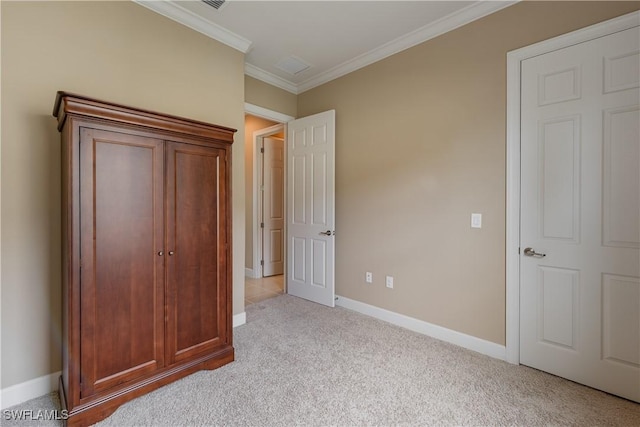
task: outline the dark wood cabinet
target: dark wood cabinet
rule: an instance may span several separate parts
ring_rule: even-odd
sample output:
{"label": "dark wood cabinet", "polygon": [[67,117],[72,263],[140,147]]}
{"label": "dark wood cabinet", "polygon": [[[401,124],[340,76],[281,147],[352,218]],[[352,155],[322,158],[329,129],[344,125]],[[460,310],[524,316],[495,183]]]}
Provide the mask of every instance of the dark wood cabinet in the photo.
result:
{"label": "dark wood cabinet", "polygon": [[62,135],[63,253],[63,371],[60,383],[61,402],[69,414],[68,425],[89,425],[103,419],[125,402],[200,369],[213,369],[233,361],[231,283],[231,218],[230,185],[232,129],[104,102],[59,91],[53,112]]}

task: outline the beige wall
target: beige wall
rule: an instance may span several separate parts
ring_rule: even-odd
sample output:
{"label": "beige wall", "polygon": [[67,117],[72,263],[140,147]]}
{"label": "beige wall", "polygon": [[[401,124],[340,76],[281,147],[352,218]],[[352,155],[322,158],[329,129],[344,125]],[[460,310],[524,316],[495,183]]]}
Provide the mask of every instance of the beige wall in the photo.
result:
{"label": "beige wall", "polygon": [[[336,109],[336,291],[340,295],[439,325],[500,344],[505,344],[505,214],[506,52],[638,9],[640,2],[523,2],[307,92],[298,96],[298,117],[330,109]],[[483,229],[470,229],[471,212],[483,213]],[[384,275],[394,275],[396,287],[391,291],[384,286]],[[374,285],[364,284],[364,271],[374,272]]]}
{"label": "beige wall", "polygon": [[263,82],[249,76],[245,76],[245,102],[262,107],[284,114],[297,118],[297,96],[289,92]]}
{"label": "beige wall", "polygon": [[2,269],[1,284],[2,308],[2,362],[1,368],[3,388],[60,370],[60,161],[59,138],[51,112],[56,91],[62,89],[124,104],[237,128],[233,153],[234,313],[244,312],[244,95],[243,54],[133,3],[125,2],[15,2],[1,1],[2,116],[1,145]]}
{"label": "beige wall", "polygon": [[253,133],[258,130],[267,128],[276,125],[276,122],[246,114],[245,119],[245,226],[245,267],[249,269],[253,269],[253,255],[254,245],[252,232],[254,219],[253,214],[254,205],[253,200],[253,183],[254,177],[253,164],[254,148]]}

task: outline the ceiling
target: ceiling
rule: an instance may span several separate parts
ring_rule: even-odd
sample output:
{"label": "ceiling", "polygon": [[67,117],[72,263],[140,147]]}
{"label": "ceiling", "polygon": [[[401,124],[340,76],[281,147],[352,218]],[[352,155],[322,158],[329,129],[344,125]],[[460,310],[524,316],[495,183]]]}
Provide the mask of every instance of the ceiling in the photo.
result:
{"label": "ceiling", "polygon": [[361,0],[351,1],[275,1],[227,0],[218,10],[200,0],[182,1],[159,1],[133,0],[144,6],[245,53],[245,74],[261,80],[295,94],[303,92],[482,17],[515,3],[515,1],[428,1],[422,0],[402,1],[398,0],[374,1]]}

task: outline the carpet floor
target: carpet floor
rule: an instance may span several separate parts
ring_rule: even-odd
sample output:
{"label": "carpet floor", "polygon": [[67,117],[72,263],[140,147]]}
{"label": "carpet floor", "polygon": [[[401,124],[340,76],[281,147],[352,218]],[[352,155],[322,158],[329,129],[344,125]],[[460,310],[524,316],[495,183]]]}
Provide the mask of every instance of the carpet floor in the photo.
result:
{"label": "carpet floor", "polygon": [[[640,405],[531,368],[513,365],[385,323],[342,308],[331,309],[286,295],[247,306],[248,323],[233,330],[236,361],[217,370],[199,372],[125,404],[96,426],[372,426],[457,425],[482,426],[507,425],[640,426]],[[54,392],[9,409],[28,410],[52,409],[60,405]],[[54,421],[12,421],[3,416],[2,425],[61,425]]]}

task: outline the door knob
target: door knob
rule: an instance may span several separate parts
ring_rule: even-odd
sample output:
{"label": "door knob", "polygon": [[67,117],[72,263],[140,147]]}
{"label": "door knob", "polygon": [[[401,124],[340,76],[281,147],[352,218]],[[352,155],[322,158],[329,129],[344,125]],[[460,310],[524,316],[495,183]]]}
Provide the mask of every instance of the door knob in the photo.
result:
{"label": "door knob", "polygon": [[158,254],[158,256],[163,256],[164,254],[164,252],[163,251],[159,251]]}
{"label": "door knob", "polygon": [[170,256],[174,255],[174,251],[169,251],[168,254]]}
{"label": "door knob", "polygon": [[533,249],[530,247],[528,247],[524,249],[524,255],[527,256],[532,257],[536,257],[541,258],[546,256],[546,254],[537,252]]}
{"label": "door knob", "polygon": [[331,230],[326,230],[328,231],[321,232],[318,234],[322,235],[331,236],[332,234]]}

